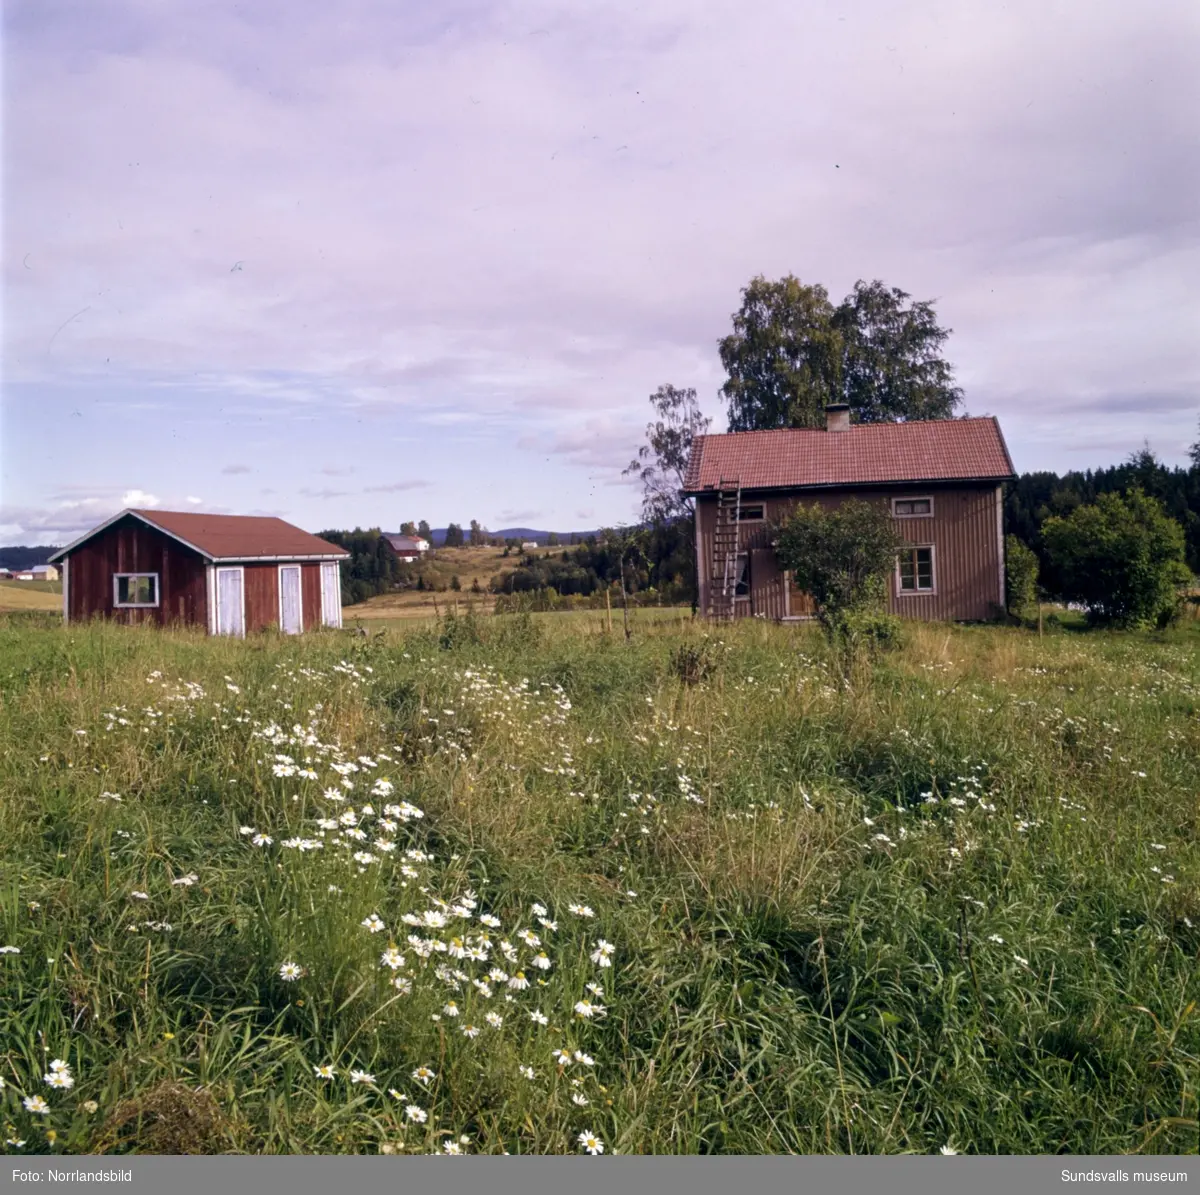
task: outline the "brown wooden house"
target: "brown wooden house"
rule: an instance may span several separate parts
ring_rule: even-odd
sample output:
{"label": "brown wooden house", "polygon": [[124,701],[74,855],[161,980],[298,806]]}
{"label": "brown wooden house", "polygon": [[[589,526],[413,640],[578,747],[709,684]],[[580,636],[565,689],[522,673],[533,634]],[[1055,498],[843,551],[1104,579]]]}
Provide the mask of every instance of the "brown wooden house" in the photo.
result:
{"label": "brown wooden house", "polygon": [[62,565],[64,619],[69,623],[100,616],[127,623],[185,624],[205,626],[210,634],[241,635],[275,625],[288,634],[341,624],[340,562],[349,552],[277,518],[127,509],[55,553],[50,560]]}
{"label": "brown wooden house", "polygon": [[772,524],[799,502],[836,506],[849,497],[886,505],[906,546],[899,554],[888,591],[891,612],[918,619],[971,621],[992,618],[1005,606],[1002,484],[1016,476],[998,423],[993,417],[899,423],[850,425],[847,406],[828,407],[826,429],[786,429],[697,436],[693,444],[683,492],[696,500],[696,549],[700,610],[711,618],[758,616],[782,621],[812,617],[813,603],[780,567],[772,545]]}

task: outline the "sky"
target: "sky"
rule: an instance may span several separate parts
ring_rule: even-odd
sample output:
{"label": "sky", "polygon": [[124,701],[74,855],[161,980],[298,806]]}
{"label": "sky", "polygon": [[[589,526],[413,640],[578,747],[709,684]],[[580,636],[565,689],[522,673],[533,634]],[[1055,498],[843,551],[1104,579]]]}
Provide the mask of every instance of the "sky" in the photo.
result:
{"label": "sky", "polygon": [[795,275],[841,299],[859,279],[878,279],[934,303],[969,414],[998,416],[1018,472],[1116,464],[1147,442],[1166,464],[1183,463],[1200,415],[1200,140],[1200,8],[1191,0],[1018,0],[1006,4],[811,0],[606,0],[606,4],[275,0],[7,0],[3,34],[3,372],[0,384],[0,543],[63,543],[125,506],[277,514],[310,530],[429,521],[578,530],[636,519],[640,492],[622,472],[640,445],[657,385],[693,386],[716,431],[726,428],[718,345],[751,277]]}

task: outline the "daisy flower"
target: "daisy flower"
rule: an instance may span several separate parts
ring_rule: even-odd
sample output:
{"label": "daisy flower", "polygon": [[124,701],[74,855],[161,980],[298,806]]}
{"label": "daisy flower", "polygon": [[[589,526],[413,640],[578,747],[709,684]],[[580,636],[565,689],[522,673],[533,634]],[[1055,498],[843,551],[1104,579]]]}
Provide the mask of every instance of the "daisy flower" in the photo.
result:
{"label": "daisy flower", "polygon": [[541,943],[540,938],[529,929],[523,929],[518,932],[516,936],[532,948],[538,947]]}
{"label": "daisy flower", "polygon": [[577,1139],[579,1144],[584,1151],[590,1155],[595,1156],[603,1153],[605,1148],[602,1142],[595,1134],[590,1131],[584,1131],[579,1134]]}
{"label": "daisy flower", "polygon": [[494,1012],[490,1012],[484,1017],[489,1026],[498,1029],[502,1026],[503,1022],[502,1016]]}
{"label": "daisy flower", "polygon": [[533,1080],[535,1077],[535,1073],[533,1068],[527,1065],[521,1064],[518,1069],[520,1074],[527,1080]]}
{"label": "daisy flower", "polygon": [[50,1106],[44,1098],[38,1095],[32,1095],[24,1098],[22,1102],[26,1110],[32,1113],[43,1115],[49,1114],[50,1110]]}
{"label": "daisy flower", "polygon": [[588,1098],[580,1092],[576,1092],[571,1095],[572,1102],[578,1106],[587,1106],[589,1102]]}
{"label": "daisy flower", "polygon": [[256,847],[263,847],[271,845],[274,840],[270,835],[264,834],[256,834],[251,840],[251,844]]}
{"label": "daisy flower", "polygon": [[543,952],[539,952],[532,961],[533,966],[541,970],[546,971],[550,969],[552,965],[547,955]]}
{"label": "daisy flower", "polygon": [[389,947],[381,956],[381,965],[396,970],[404,966],[405,962],[405,957],[394,947]]}
{"label": "daisy flower", "polygon": [[585,918],[594,918],[594,911],[588,905],[571,904],[567,906],[571,913],[577,916]]}
{"label": "daisy flower", "polygon": [[459,1016],[459,1010],[455,1001],[448,1001],[443,1007],[442,1011],[444,1015],[451,1018],[455,1018]]}
{"label": "daisy flower", "polygon": [[303,969],[299,964],[290,961],[286,961],[279,967],[279,977],[286,982],[292,982],[302,977],[304,973]]}
{"label": "daisy flower", "polygon": [[352,1070],[350,1076],[352,1084],[375,1084],[375,1075],[359,1070]]}
{"label": "daisy flower", "polygon": [[540,1010],[537,1010],[530,1012],[530,1019],[535,1023],[541,1026],[546,1026],[549,1022],[548,1018]]}
{"label": "daisy flower", "polygon": [[589,1055],[577,1049],[574,1053],[574,1060],[587,1067],[594,1067],[595,1063],[593,1058]]}
{"label": "daisy flower", "polygon": [[405,1110],[406,1116],[412,1121],[419,1123],[425,1123],[428,1118],[427,1112],[415,1105],[408,1105]]}
{"label": "daisy flower", "polygon": [[336,1071],[332,1065],[328,1064],[322,1065],[315,1065],[313,1069],[316,1077],[323,1080],[329,1080],[335,1077]]}
{"label": "daisy flower", "polygon": [[615,951],[615,946],[602,938],[596,942],[596,947],[590,956],[591,961],[602,968],[612,967],[611,959]]}
{"label": "daisy flower", "polygon": [[462,1027],[461,1031],[464,1036],[472,1039],[478,1036],[480,1031],[479,1028],[471,1024],[467,1024]]}
{"label": "daisy flower", "polygon": [[412,1079],[421,1083],[427,1086],[436,1076],[435,1072],[427,1066],[421,1066],[414,1070],[411,1075]]}
{"label": "daisy flower", "polygon": [[398,976],[392,981],[393,985],[400,994],[405,995],[411,994],[412,990],[412,981],[408,977],[402,976]]}
{"label": "daisy flower", "polygon": [[553,1057],[557,1065],[564,1067],[571,1065],[573,1058],[570,1049],[562,1048],[553,1052]]}
{"label": "daisy flower", "polygon": [[447,1140],[443,1144],[443,1150],[446,1155],[462,1155],[462,1150],[461,1146],[457,1141]]}
{"label": "daisy flower", "polygon": [[510,989],[518,991],[526,990],[530,986],[528,980],[525,975],[524,971],[517,971],[513,976],[508,979],[507,984]]}
{"label": "daisy flower", "polygon": [[488,928],[497,929],[501,928],[502,922],[497,918],[490,914],[482,914],[479,919],[481,923]]}
{"label": "daisy flower", "polygon": [[55,1089],[64,1090],[69,1090],[74,1084],[75,1080],[67,1070],[53,1070],[43,1076],[43,1081],[49,1086]]}
{"label": "daisy flower", "polygon": [[374,934],[382,931],[386,929],[384,922],[380,919],[378,915],[373,913],[363,920],[360,924],[365,929]]}
{"label": "daisy flower", "polygon": [[599,1005],[585,999],[576,1003],[573,1010],[578,1016],[584,1019],[591,1019],[595,1016],[603,1014],[605,1010],[604,1006]]}

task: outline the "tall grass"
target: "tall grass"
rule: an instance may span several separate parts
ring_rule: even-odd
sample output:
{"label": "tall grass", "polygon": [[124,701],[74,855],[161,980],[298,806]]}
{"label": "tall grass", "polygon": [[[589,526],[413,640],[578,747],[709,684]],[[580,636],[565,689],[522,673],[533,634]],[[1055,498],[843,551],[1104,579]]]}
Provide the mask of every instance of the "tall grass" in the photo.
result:
{"label": "tall grass", "polygon": [[1195,633],[1150,637],[921,626],[848,686],[814,633],[757,623],[702,629],[682,619],[636,619],[630,644],[600,616],[456,618],[412,632],[216,641],[188,633],[8,620],[0,630],[0,947],[0,1098],[8,1151],[564,1152],[592,1132],[609,1152],[1182,1152],[1198,1148],[1200,876],[1196,855],[1200,682]]}

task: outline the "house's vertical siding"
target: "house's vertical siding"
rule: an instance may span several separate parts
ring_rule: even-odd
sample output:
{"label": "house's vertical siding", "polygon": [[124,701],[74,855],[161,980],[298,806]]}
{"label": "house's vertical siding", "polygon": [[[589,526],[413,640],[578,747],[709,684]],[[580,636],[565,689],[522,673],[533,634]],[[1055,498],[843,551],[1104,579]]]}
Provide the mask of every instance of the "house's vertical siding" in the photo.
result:
{"label": "house's vertical siding", "polygon": [[[101,616],[126,624],[154,623],[160,625],[179,623],[204,626],[207,622],[207,598],[204,561],[197,553],[134,519],[124,519],[72,551],[67,565],[70,575],[65,604],[68,623]],[[158,573],[161,603],[155,608],[116,608],[113,599],[113,576],[118,573]]]}
{"label": "house's vertical siding", "polygon": [[303,628],[307,631],[318,629],[321,625],[321,563],[306,563],[302,565],[301,581]]}
{"label": "house's vertical siding", "polygon": [[278,564],[272,563],[248,563],[244,565],[245,630],[247,634],[279,625],[279,605]]}
{"label": "house's vertical siding", "polygon": [[[835,507],[850,497],[889,505],[897,497],[933,496],[933,517],[894,520],[899,535],[909,543],[934,546],[935,593],[900,596],[898,580],[894,574],[889,585],[889,608],[900,616],[926,620],[987,620],[1003,605],[1003,562],[1002,527],[996,518],[996,486],[945,486],[916,484],[912,486],[851,490],[816,490],[772,497],[743,492],[743,501],[764,501],[766,521],[740,525],[740,551],[751,553],[752,598],[747,612],[774,618],[785,617],[784,583],[770,546],[772,524],[801,501]],[[700,497],[697,502],[697,544],[700,612],[708,613],[711,583],[710,572],[717,508],[715,497]]]}

